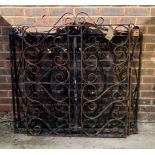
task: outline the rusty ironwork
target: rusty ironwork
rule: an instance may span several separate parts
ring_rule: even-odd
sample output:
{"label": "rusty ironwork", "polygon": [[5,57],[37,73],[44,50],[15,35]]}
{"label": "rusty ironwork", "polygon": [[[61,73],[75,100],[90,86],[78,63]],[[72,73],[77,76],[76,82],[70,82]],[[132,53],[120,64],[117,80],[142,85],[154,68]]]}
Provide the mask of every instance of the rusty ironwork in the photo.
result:
{"label": "rusty ironwork", "polygon": [[137,133],[137,116],[140,80],[140,64],[141,54],[142,34],[137,26],[133,24],[109,25],[104,24],[104,18],[98,18],[96,22],[85,13],[81,12],[75,16],[70,13],[65,14],[52,26],[50,26],[50,30],[44,32],[32,31],[35,27],[22,26],[12,30],[10,34],[11,67],[12,79],[13,100],[14,122],[15,132],[25,132],[32,135],[49,134],[55,135],[80,136],[117,137],[125,137],[130,134]]}

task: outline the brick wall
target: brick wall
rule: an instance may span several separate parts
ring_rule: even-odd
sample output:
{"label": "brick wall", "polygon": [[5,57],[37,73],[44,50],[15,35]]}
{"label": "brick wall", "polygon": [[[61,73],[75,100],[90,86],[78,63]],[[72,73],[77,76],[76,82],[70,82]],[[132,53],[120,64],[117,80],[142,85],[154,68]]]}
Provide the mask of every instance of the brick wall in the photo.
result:
{"label": "brick wall", "polygon": [[38,27],[38,28],[42,30],[46,28],[47,24],[41,20],[41,16],[45,14],[51,15],[49,19],[48,17],[48,22],[52,25],[63,13],[67,12],[71,12],[75,14],[82,11],[87,13],[95,20],[98,16],[102,16],[105,20],[105,24],[122,23],[134,23],[139,26],[144,33],[144,39],[142,59],[142,73],[140,93],[139,119],[139,121],[144,121],[148,122],[153,121],[155,122],[155,6],[71,6],[73,7],[67,6],[43,6],[45,7],[37,6],[33,6],[29,7],[23,6],[24,7],[6,6],[0,6],[0,16],[1,14],[0,21],[0,111],[11,111],[11,88],[10,73],[9,50],[8,43],[9,45],[8,38],[8,33],[11,26],[22,25],[34,25]]}

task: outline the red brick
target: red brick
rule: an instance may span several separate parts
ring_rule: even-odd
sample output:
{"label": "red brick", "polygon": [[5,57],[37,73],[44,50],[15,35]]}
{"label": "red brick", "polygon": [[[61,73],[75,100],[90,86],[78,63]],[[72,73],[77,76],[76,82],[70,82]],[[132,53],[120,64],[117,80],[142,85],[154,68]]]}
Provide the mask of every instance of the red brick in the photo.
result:
{"label": "red brick", "polygon": [[0,85],[2,83],[6,83],[6,77],[4,76],[0,76]]}
{"label": "red brick", "polygon": [[143,77],[143,83],[155,83],[155,77],[154,76],[152,77]]}
{"label": "red brick", "polygon": [[140,29],[140,31],[144,34],[148,33],[147,32],[147,26],[139,25]]}
{"label": "red brick", "polygon": [[10,104],[0,104],[0,112],[12,112],[12,105]]}
{"label": "red brick", "polygon": [[[110,24],[110,17],[104,17],[104,23],[102,24],[106,24],[104,25],[109,24]],[[98,17],[93,17],[92,19],[97,23]],[[91,23],[91,20],[90,21]],[[88,22],[89,22],[89,21],[88,20]],[[100,23],[100,22],[99,21],[99,23]]]}
{"label": "red brick", "polygon": [[151,105],[151,100],[149,99],[139,99],[139,105]]}
{"label": "red brick", "polygon": [[[51,26],[52,26],[56,24],[56,26],[59,26],[63,24],[63,21],[65,18],[61,19],[60,21],[58,21],[59,20],[59,18],[51,18],[49,19],[49,24],[52,25],[49,27],[51,29]],[[56,23],[57,23],[57,24]]]}
{"label": "red brick", "polygon": [[0,83],[0,90],[11,90],[12,89],[11,84],[5,83],[7,84]]}
{"label": "red brick", "polygon": [[1,91],[0,89],[0,97],[12,97],[11,91]]}
{"label": "red brick", "polygon": [[0,8],[2,16],[23,16],[24,14],[24,9],[22,8]]}
{"label": "red brick", "polygon": [[[50,30],[55,23],[60,19],[58,18],[48,18],[44,19],[40,18],[36,18],[36,21],[35,26],[42,27],[49,27],[48,30]],[[59,24],[61,25],[61,20]],[[57,25],[58,27],[58,24]]]}
{"label": "red brick", "polygon": [[155,61],[153,60],[151,61],[142,61],[142,68],[155,68]]}
{"label": "red brick", "polygon": [[1,97],[0,100],[0,105],[3,104],[12,104],[12,98],[11,97],[5,98],[6,97]]}
{"label": "red brick", "polygon": [[141,84],[140,86],[140,90],[143,91],[147,90],[148,91],[154,91],[155,89],[155,85],[153,84]]}
{"label": "red brick", "polygon": [[147,98],[155,98],[155,91],[153,92],[141,92],[141,97],[144,98],[142,97]]}
{"label": "red brick", "polygon": [[12,112],[12,105],[10,104],[0,104],[0,112]]}
{"label": "red brick", "polygon": [[[153,75],[154,71],[153,69],[141,69],[141,76],[146,76],[144,75],[150,76],[148,75]],[[136,74],[134,69],[132,69],[132,75],[135,76]],[[136,69],[136,72],[138,72],[138,69]]]}
{"label": "red brick", "polygon": [[29,16],[30,17],[35,16],[39,16],[48,15],[49,13],[49,9],[47,8],[33,8],[29,7],[31,8],[26,8],[25,11],[25,16]]}
{"label": "red brick", "polygon": [[150,8],[126,8],[125,11],[125,15],[128,16],[148,16],[149,14]]}
{"label": "red brick", "polygon": [[141,74],[142,76],[147,75],[147,76],[152,75],[153,75],[154,70],[152,69],[141,69]]}
{"label": "red brick", "polygon": [[[10,69],[10,61],[6,61],[2,60],[0,62],[0,67],[6,68]],[[1,56],[1,52],[0,54]]]}
{"label": "red brick", "polygon": [[8,76],[3,75],[3,77],[1,74],[0,79],[0,83],[4,84],[7,83],[11,83],[11,78],[12,77]]}
{"label": "red brick", "polygon": [[126,24],[135,23],[135,17],[111,17],[111,23],[114,24]]}
{"label": "red brick", "polygon": [[7,35],[3,35],[2,40],[4,44],[9,42],[9,36]]}
{"label": "red brick", "polygon": [[155,34],[155,27],[154,26],[150,26],[149,28],[148,26],[148,34]]}
{"label": "red brick", "polygon": [[143,112],[155,112],[155,105],[150,106],[152,105],[147,106],[149,105],[141,105],[139,108],[140,111]]}
{"label": "red brick", "polygon": [[136,25],[154,25],[155,23],[155,17],[137,17],[137,20]]}
{"label": "red brick", "polygon": [[143,40],[144,43],[154,43],[155,41],[155,36],[153,35],[144,35]]}
{"label": "red brick", "polygon": [[10,51],[9,44],[10,43],[6,43],[4,44],[0,44],[0,50],[2,51],[9,52]]}
{"label": "red brick", "polygon": [[136,25],[146,25],[150,23],[150,19],[152,18],[148,17],[138,17],[136,23]]}
{"label": "red brick", "polygon": [[17,26],[21,25],[24,26],[31,26],[35,25],[36,20],[34,19],[36,18],[29,18],[23,17],[25,18],[21,18],[17,17],[19,18],[12,18],[12,25]]}
{"label": "red brick", "polygon": [[4,45],[0,44],[0,50],[3,51],[3,46]]}
{"label": "red brick", "polygon": [[0,37],[0,42],[2,43],[3,36],[1,34]]}
{"label": "red brick", "polygon": [[6,53],[0,53],[0,60],[6,60],[10,59],[10,54],[5,52]]}
{"label": "red brick", "polygon": [[[34,24],[34,25],[39,27],[39,26],[43,27],[41,26],[48,26],[49,20],[47,19],[45,20],[41,18],[37,18],[34,20],[36,20]],[[52,26],[52,25],[51,24],[51,26]],[[32,31],[33,31],[33,30],[32,29]]]}
{"label": "red brick", "polygon": [[[62,8],[50,8],[49,11],[49,15],[52,16],[61,16],[68,12],[73,14],[73,8],[69,7],[66,7]],[[66,16],[71,16],[73,15],[69,15],[69,14]]]}
{"label": "red brick", "polygon": [[[75,8],[75,12],[76,14],[82,12],[86,13],[90,16],[94,16],[101,15],[99,13],[99,9],[97,8],[92,8],[88,7],[90,8]],[[86,16],[83,14],[81,14],[81,16]]]}
{"label": "red brick", "polygon": [[155,16],[155,8],[151,8],[151,16]]}
{"label": "red brick", "polygon": [[124,16],[124,8],[99,8],[99,15],[102,16]]}
{"label": "red brick", "polygon": [[143,120],[150,121],[154,121],[155,119],[155,113],[153,112],[147,113],[149,112],[139,112],[138,116],[138,120],[141,121],[145,121]]}
{"label": "red brick", "polygon": [[155,59],[155,51],[143,51],[142,54],[142,61],[149,61],[153,59],[154,57]]}
{"label": "red brick", "polygon": [[[148,69],[144,67],[145,68],[141,68],[140,71],[141,77],[145,77],[149,76],[149,77],[153,76],[154,72],[154,69],[150,68],[152,69],[148,68]],[[138,66],[137,68],[137,75],[138,73]],[[135,76],[135,72],[133,75]]]}
{"label": "red brick", "polygon": [[1,27],[1,28],[2,33],[1,31],[2,35],[8,35],[11,29],[11,27]]}
{"label": "red brick", "polygon": [[146,46],[145,50],[148,51],[155,51],[155,43],[153,44],[146,44]]}

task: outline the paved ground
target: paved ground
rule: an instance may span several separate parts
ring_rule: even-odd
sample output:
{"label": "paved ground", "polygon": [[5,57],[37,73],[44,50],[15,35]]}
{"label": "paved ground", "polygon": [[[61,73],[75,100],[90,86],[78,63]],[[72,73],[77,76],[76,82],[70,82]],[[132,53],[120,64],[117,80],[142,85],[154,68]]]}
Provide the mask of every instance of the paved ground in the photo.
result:
{"label": "paved ground", "polygon": [[140,123],[139,126],[139,134],[135,135],[132,135],[126,138],[85,138],[75,137],[69,138],[71,137],[65,137],[37,136],[38,137],[33,136],[29,136],[21,134],[14,134],[10,126],[6,125],[4,126],[0,126],[0,148],[48,148],[55,149],[68,148],[66,149],[77,148],[115,148],[113,149],[119,148],[123,149],[128,148],[145,148],[155,149],[155,123]]}

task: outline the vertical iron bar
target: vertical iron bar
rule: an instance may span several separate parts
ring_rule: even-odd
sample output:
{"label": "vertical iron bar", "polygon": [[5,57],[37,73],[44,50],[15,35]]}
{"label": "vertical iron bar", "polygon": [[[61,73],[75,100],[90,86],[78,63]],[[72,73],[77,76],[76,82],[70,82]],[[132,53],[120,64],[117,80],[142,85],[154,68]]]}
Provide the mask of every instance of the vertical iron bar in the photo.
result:
{"label": "vertical iron bar", "polygon": [[83,126],[83,116],[82,118],[83,112],[83,92],[82,94],[83,90],[82,91],[83,87],[83,63],[82,65],[83,61],[83,33],[81,25],[80,28],[80,40],[81,38],[80,43],[81,44],[80,47],[81,49],[80,54],[81,58],[80,56],[81,60],[80,58],[81,67],[80,74],[81,77],[80,80],[81,78],[80,83],[81,81],[80,86],[80,95],[81,93],[80,97],[81,97],[80,101],[80,105],[81,109],[80,107],[81,112],[80,110],[81,118],[81,122],[80,120],[82,128]]}
{"label": "vertical iron bar", "polygon": [[13,49],[13,45],[14,47],[13,40],[13,33],[14,33],[12,29],[11,32],[9,34],[9,42],[10,54],[10,58],[11,70],[11,74],[12,88],[12,98],[13,108],[13,112],[14,126],[14,131],[16,132],[17,129],[16,126],[17,128],[16,123],[17,123],[16,120],[17,122],[16,113],[16,101],[15,88],[16,90],[15,85],[14,70],[14,64]]}
{"label": "vertical iron bar", "polygon": [[78,97],[77,94],[77,61],[76,63],[77,59],[76,61],[77,57],[77,38],[78,37],[74,36],[73,41],[73,82],[74,96],[74,123],[76,124],[74,124],[76,128],[78,125],[78,108],[77,101]]}
{"label": "vertical iron bar", "polygon": [[138,73],[137,86],[137,96],[135,106],[135,112],[134,121],[136,129],[135,130],[136,134],[138,131],[137,125],[138,113],[138,107],[139,99],[140,91],[139,93],[140,89],[140,84],[141,70],[141,62],[142,48],[143,35],[142,34],[139,36],[139,40],[140,48],[139,55],[138,59],[139,59],[138,69]]}
{"label": "vertical iron bar", "polygon": [[[129,45],[128,49],[129,47],[128,58],[128,105],[127,120],[127,133],[125,134],[130,135],[130,119],[131,115],[130,117],[131,113],[131,53],[133,52],[130,51],[131,47],[131,38],[129,37],[129,43],[128,47]],[[131,33],[131,25],[129,25],[129,35],[130,37]]]}
{"label": "vertical iron bar", "polygon": [[[71,123],[70,125],[71,121],[71,97],[70,99],[71,93],[71,85],[70,80],[71,76],[71,72],[69,72],[69,79],[68,84],[69,82],[69,89],[68,87],[69,91],[69,98],[68,96],[69,100],[69,107],[68,105],[69,111],[69,120],[68,125],[69,123],[69,129],[70,127]],[[67,51],[69,55],[68,69],[70,70],[71,68],[70,57],[71,59],[70,45],[69,32],[69,27],[67,27],[67,46],[68,50],[67,48],[68,51]]]}
{"label": "vertical iron bar", "polygon": [[[16,35],[14,31],[15,30],[12,30],[9,35],[10,46],[10,50],[11,64],[11,71],[12,87],[12,94],[13,108],[14,118],[15,124],[14,128],[15,126],[15,132],[17,128],[16,129],[17,121],[21,120],[20,119],[20,115],[19,104],[18,96],[19,98],[18,93],[18,86],[17,73],[16,58],[15,42],[15,35]],[[16,116],[16,106],[17,108],[17,119]]]}

